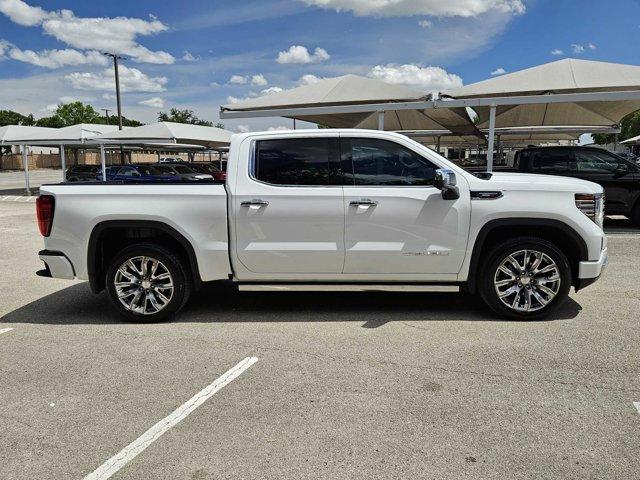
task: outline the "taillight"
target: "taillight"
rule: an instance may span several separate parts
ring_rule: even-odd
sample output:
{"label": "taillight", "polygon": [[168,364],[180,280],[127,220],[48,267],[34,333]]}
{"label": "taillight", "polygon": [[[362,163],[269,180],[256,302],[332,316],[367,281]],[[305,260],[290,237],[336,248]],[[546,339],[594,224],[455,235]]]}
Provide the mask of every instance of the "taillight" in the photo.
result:
{"label": "taillight", "polygon": [[42,236],[47,237],[50,235],[52,226],[55,206],[54,196],[44,195],[38,197],[36,200],[36,210],[39,229]]}

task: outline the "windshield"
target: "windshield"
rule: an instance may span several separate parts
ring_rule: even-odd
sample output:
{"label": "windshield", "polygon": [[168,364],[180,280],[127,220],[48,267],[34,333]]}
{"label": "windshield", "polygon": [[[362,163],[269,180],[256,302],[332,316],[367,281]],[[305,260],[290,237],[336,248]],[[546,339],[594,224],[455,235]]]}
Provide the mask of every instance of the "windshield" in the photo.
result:
{"label": "windshield", "polygon": [[194,170],[186,166],[180,165],[176,165],[174,168],[177,172],[181,174],[185,174],[196,173]]}

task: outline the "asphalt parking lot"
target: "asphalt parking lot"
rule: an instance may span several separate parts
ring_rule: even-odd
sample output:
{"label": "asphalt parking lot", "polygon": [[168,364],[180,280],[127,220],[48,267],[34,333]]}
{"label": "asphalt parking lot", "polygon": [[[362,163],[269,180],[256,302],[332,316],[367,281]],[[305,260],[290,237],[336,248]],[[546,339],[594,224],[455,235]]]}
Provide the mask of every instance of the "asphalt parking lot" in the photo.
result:
{"label": "asphalt parking lot", "polygon": [[[304,291],[238,292],[224,285],[210,286],[198,294],[173,323],[148,325],[124,324],[113,314],[104,295],[93,296],[85,283],[39,278],[33,273],[41,267],[36,254],[42,247],[32,204],[0,202],[0,479],[80,479],[120,461],[113,479],[378,478],[637,478],[640,437],[640,359],[640,295],[639,282],[640,232],[621,219],[609,223],[610,266],[602,280],[577,294],[549,321],[521,323],[493,319],[479,302],[462,294],[442,292]],[[220,389],[220,378],[245,358],[254,361]],[[135,442],[162,420],[145,445]],[[202,402],[190,411],[181,407],[192,398]],[[178,419],[174,412],[191,413]]]}

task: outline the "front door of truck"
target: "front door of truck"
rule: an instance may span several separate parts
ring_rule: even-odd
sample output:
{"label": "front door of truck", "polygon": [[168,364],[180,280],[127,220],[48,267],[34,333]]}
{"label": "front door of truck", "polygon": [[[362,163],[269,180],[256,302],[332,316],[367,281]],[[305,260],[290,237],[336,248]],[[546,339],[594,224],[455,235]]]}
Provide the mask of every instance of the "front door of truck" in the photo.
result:
{"label": "front door of truck", "polygon": [[244,174],[233,197],[235,217],[236,247],[237,258],[250,273],[263,274],[282,274],[279,278],[295,278],[299,274],[314,276],[321,274],[338,274],[342,271],[344,259],[344,216],[342,187],[329,185],[331,165],[337,165],[338,151],[338,136],[259,139],[252,142],[251,157],[249,178]]}
{"label": "front door of truck", "polygon": [[465,255],[470,215],[469,197],[467,193],[456,200],[443,200],[440,191],[433,186],[435,171],[439,167],[410,148],[388,140],[356,137],[341,139],[341,167],[344,178],[352,177],[350,182],[344,182],[345,236],[345,275],[364,274],[404,274],[408,276],[429,275],[436,279],[459,273]]}

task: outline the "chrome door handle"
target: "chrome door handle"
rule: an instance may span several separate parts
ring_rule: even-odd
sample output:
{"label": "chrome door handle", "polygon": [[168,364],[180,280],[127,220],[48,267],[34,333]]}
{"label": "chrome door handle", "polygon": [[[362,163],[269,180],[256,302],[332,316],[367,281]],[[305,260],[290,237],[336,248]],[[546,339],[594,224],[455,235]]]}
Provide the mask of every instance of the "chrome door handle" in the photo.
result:
{"label": "chrome door handle", "polygon": [[377,206],[379,202],[368,199],[362,199],[360,200],[352,201],[351,200],[350,205],[355,206]]}
{"label": "chrome door handle", "polygon": [[267,206],[270,202],[259,199],[253,199],[249,201],[245,201],[241,202],[241,206],[252,207],[256,207]]}

